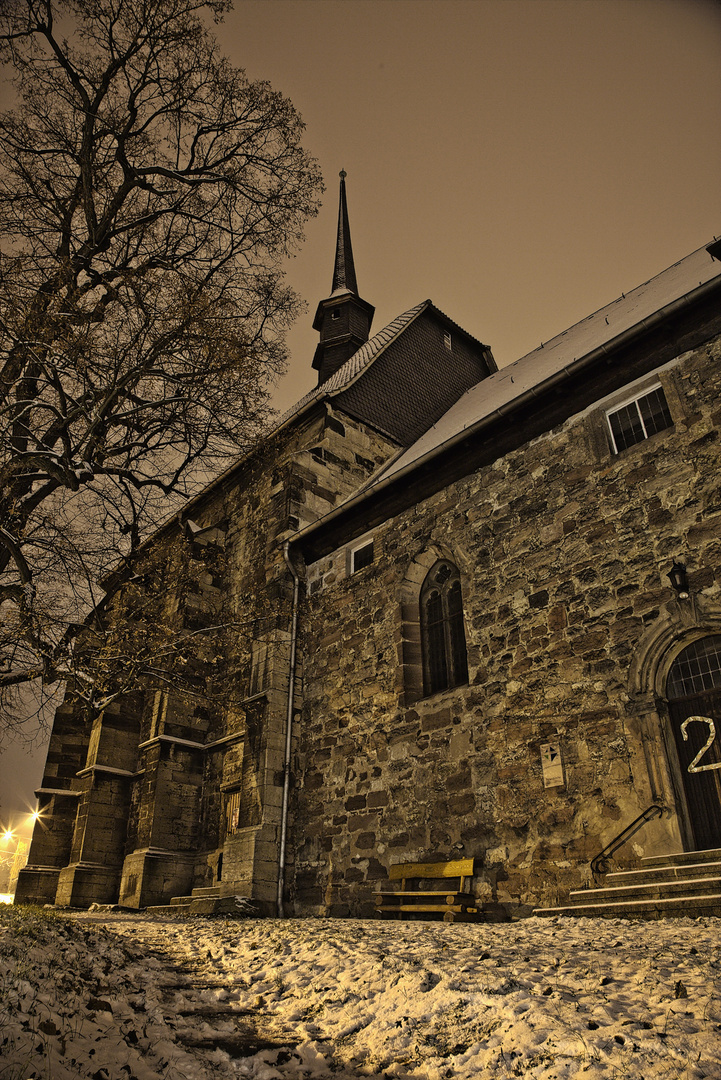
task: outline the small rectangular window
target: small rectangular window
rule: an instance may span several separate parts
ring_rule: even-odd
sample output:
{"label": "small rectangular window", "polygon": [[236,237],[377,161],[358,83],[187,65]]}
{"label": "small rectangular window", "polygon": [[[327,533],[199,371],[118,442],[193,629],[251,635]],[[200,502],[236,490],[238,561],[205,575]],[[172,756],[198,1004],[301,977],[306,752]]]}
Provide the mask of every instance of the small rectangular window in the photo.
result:
{"label": "small rectangular window", "polygon": [[372,564],[374,557],[374,549],[373,540],[370,540],[352,551],[351,554],[351,573],[354,573]]}
{"label": "small rectangular window", "polygon": [[617,454],[629,447],[644,441],[657,432],[674,426],[662,387],[658,384],[653,389],[615,409],[607,412],[607,418],[612,441],[613,452]]}
{"label": "small rectangular window", "polygon": [[452,350],[452,338],[450,332],[444,332],[444,344],[446,348],[450,351]]}

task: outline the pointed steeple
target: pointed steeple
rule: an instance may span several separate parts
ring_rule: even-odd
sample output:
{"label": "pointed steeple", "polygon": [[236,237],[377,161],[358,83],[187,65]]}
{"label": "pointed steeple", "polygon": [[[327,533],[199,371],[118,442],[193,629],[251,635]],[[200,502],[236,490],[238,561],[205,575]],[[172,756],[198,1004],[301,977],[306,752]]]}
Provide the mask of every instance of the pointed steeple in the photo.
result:
{"label": "pointed steeple", "polygon": [[340,196],[337,239],[334,272],[333,276],[332,293],[345,288],[357,295],[357,286],[351,241],[347,205],[345,182],[346,172],[342,169],[340,173]]}
{"label": "pointed steeple", "polygon": [[325,381],[368,340],[375,308],[359,297],[352,250],[345,184],[346,172],[340,171],[340,195],[337,239],[331,296],[319,303],[313,324],[314,329],[320,331],[320,341],[315,352],[313,363],[319,374],[318,380],[319,384]]}

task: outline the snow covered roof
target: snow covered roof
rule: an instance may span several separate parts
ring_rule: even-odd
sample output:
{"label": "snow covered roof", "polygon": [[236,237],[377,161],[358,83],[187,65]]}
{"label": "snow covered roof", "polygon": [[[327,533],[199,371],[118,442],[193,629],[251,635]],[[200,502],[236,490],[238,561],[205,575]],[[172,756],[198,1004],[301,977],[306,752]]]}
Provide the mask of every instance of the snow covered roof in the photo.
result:
{"label": "snow covered roof", "polygon": [[475,425],[576,362],[613,343],[626,332],[642,328],[649,318],[701,286],[721,276],[721,264],[704,246],[650,280],[597,311],[513,363],[500,369],[467,391],[425,434],[377,473],[365,490],[372,490],[374,486],[437,450],[464,430]]}

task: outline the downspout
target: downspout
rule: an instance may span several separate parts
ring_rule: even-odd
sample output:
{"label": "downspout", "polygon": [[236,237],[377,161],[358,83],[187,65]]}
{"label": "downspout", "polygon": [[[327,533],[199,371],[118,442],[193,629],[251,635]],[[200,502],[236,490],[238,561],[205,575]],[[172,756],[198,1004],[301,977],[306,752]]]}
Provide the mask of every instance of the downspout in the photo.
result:
{"label": "downspout", "polygon": [[281,827],[277,890],[277,914],[279,918],[285,917],[283,900],[286,854],[287,826],[290,780],[290,774],[295,685],[297,640],[298,612],[300,578],[290,560],[289,551],[290,543],[286,541],[283,548],[283,556],[293,579],[293,593],[290,650],[287,707],[286,718],[283,790],[281,816]]}

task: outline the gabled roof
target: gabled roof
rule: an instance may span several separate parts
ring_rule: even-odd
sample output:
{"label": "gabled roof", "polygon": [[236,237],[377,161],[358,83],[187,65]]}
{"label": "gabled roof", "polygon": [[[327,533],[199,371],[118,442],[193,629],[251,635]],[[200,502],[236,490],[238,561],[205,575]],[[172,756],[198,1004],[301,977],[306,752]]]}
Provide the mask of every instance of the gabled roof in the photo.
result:
{"label": "gabled roof", "polygon": [[[357,381],[383,353],[425,310],[431,309],[446,322],[459,330],[469,339],[475,342],[475,339],[436,308],[430,300],[425,300],[397,317],[371,338],[329,378],[304,396],[274,424],[270,426],[261,441],[269,439],[310,409],[317,403],[342,393]],[[184,508],[184,516],[237,473],[256,451],[254,447],[234,461],[205,487],[189,499]],[[153,532],[154,536],[176,520],[178,516],[176,511]]]}
{"label": "gabled roof", "polygon": [[353,383],[394,340],[400,335],[415,318],[432,303],[429,299],[400,315],[361,346],[334,374],[303,397],[281,417],[277,427],[281,428],[315,402],[327,397],[332,397],[344,390]]}
{"label": "gabled roof", "polygon": [[348,389],[407,328],[426,310],[430,310],[451,328],[462,333],[466,339],[475,343],[481,349],[486,350],[486,364],[494,370],[494,363],[490,350],[436,307],[428,298],[397,317],[374,335],[349,358],[335,373],[304,396],[289,410],[283,414],[274,430],[280,429],[303,412],[314,403],[326,397],[333,397]]}
{"label": "gabled roof", "polygon": [[510,405],[513,401],[604,346],[610,347],[617,338],[635,328],[642,329],[649,318],[706,283],[721,277],[721,264],[704,246],[655,277],[592,314],[513,363],[502,368],[466,392],[435,424],[404,452],[379,470],[368,487],[391,476],[434,451],[466,429]]}
{"label": "gabled roof", "polygon": [[[507,451],[501,447],[528,438],[528,428],[523,420],[516,429],[516,417],[535,415],[534,430],[536,434],[573,414],[575,400],[557,392],[565,387],[582,387],[595,372],[647,339],[654,343],[642,365],[663,354],[668,359],[680,351],[675,331],[668,332],[680,319],[687,327],[695,322],[698,305],[705,306],[707,320],[717,308],[717,298],[721,290],[721,241],[712,242],[509,365],[495,372],[469,389],[425,433],[383,465],[365,485],[322,518],[301,530],[292,541],[313,560],[394,514],[475,469],[482,462]],[[619,368],[616,384],[629,381],[627,368]],[[544,411],[555,398],[553,419]],[[590,381],[586,394],[595,392]],[[703,324],[694,335],[705,333]]]}

